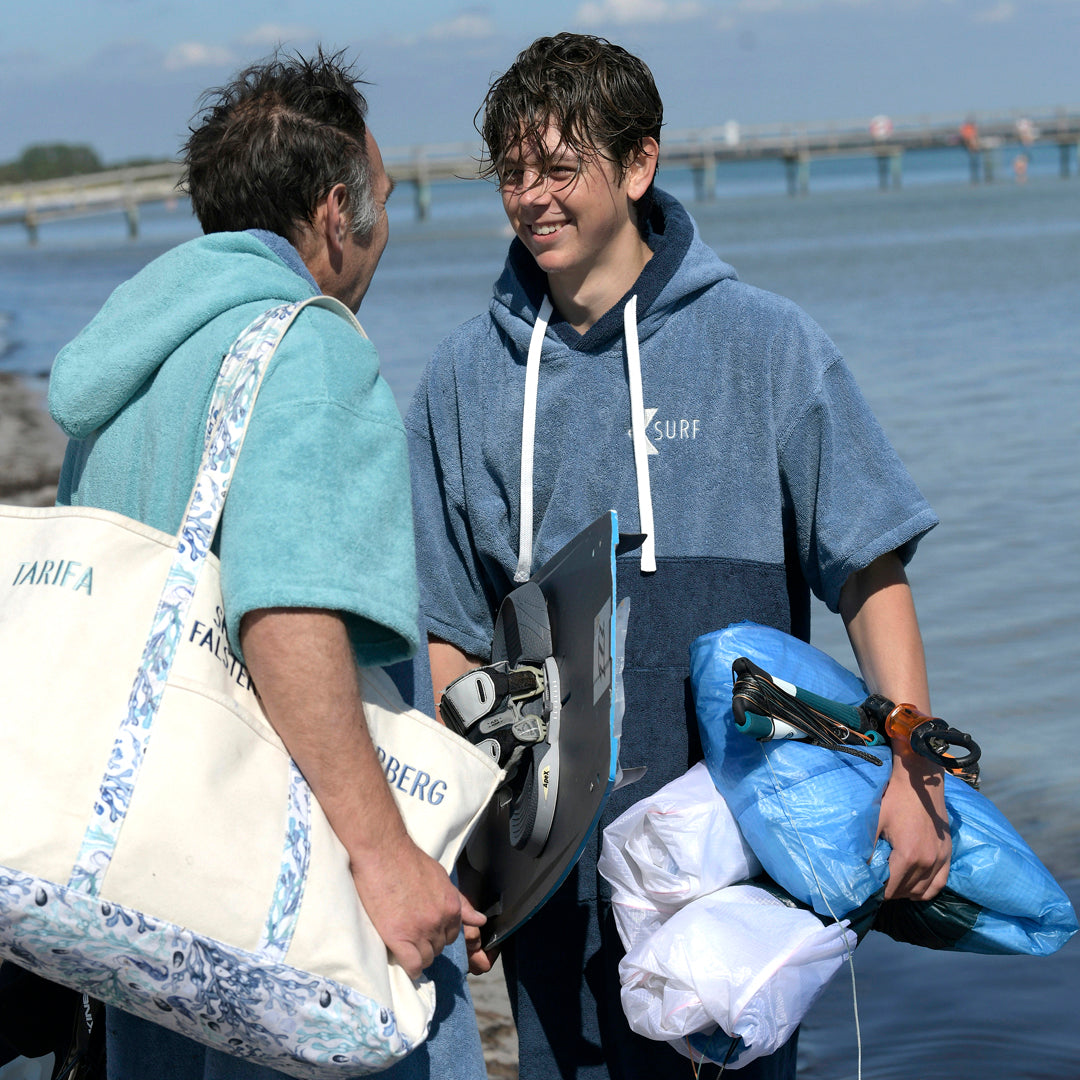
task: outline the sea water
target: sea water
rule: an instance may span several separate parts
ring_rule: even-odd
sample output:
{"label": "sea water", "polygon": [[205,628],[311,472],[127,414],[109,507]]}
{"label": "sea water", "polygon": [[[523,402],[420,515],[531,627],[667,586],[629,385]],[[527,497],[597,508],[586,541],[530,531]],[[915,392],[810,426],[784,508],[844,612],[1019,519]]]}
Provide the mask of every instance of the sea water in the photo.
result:
{"label": "sea water", "polygon": [[[1049,159],[1021,185],[1006,177],[993,184],[969,185],[960,159],[950,176],[936,157],[910,169],[902,189],[880,192],[868,163],[813,175],[809,197],[784,196],[782,170],[722,171],[716,200],[695,204],[690,174],[665,174],[664,183],[688,203],[705,239],[749,282],[791,297],[814,316],[839,345],[889,436],[943,521],[922,543],[909,571],[926,643],[935,712],[976,737],[983,747],[983,791],[999,805],[1080,905],[1080,313],[1080,179],[1059,180]],[[1080,1077],[1080,1032],[1073,1016],[1080,993],[1080,943],[1046,959],[970,956],[903,946],[873,933],[854,955],[863,1077],[897,1080]],[[360,314],[400,405],[405,408],[431,350],[450,328],[484,308],[509,239],[494,190],[478,182],[436,189],[431,221],[416,223],[404,187],[391,200],[391,241]],[[198,233],[185,206],[144,211],[140,239],[126,242],[121,216],[44,227],[35,249],[12,227],[0,231],[0,370],[20,371],[43,386],[54,353],[88,321],[115,285],[174,242]],[[800,1075],[808,1080],[846,1080],[857,1077],[858,1049],[851,977],[843,971],[806,1020],[800,1044]],[[819,606],[814,611],[813,642],[850,666],[853,662],[838,618]]]}

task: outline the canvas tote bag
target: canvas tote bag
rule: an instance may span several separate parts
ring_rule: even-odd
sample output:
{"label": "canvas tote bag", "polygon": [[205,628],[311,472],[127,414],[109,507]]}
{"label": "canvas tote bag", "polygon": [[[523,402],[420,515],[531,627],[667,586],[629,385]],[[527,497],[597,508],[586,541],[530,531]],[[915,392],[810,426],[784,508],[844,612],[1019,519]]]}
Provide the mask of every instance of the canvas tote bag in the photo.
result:
{"label": "canvas tote bag", "polygon": [[[245,329],[223,361],[208,421],[204,458],[180,530],[174,537],[114,513],[90,508],[0,508],[0,956],[213,1047],[301,1078],[352,1076],[391,1065],[424,1039],[434,1008],[434,987],[425,980],[415,985],[389,955],[359,902],[344,849],[261,708],[247,673],[226,642],[217,558],[209,551],[259,382],[282,335],[306,303],[329,307],[362,331],[343,304],[323,297],[274,308]],[[502,775],[491,759],[437,723],[405,705],[382,670],[361,671],[365,716],[409,835],[448,870]]]}

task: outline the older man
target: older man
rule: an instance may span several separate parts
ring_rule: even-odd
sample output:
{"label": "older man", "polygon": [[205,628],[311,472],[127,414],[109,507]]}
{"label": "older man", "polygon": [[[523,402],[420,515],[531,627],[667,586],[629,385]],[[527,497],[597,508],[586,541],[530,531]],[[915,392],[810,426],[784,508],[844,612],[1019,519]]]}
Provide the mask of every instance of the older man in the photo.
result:
{"label": "older man", "polygon": [[[355,666],[387,664],[409,655],[418,642],[415,572],[404,431],[372,345],[330,312],[309,306],[289,331],[265,378],[217,537],[229,642],[248,667],[270,719],[307,779],[349,855],[359,898],[390,952],[415,978],[457,937],[462,922],[482,922],[441,867],[411,842],[381,771],[364,720]],[[264,309],[322,292],[358,309],[388,240],[386,203],[393,186],[365,120],[366,104],[341,56],[281,57],[246,70],[209,100],[186,145],[187,188],[206,235],[166,253],[117,290],[84,332],[58,355],[49,392],[52,415],[71,438],[60,482],[59,502],[107,508],[174,533],[196,476],[211,393],[222,356],[238,333]],[[109,1019],[109,1076],[122,1079],[278,1076],[219,1054],[114,1010]],[[484,1076],[476,1027],[459,969],[444,960],[442,1024],[430,1046],[399,1067],[412,1076]]]}

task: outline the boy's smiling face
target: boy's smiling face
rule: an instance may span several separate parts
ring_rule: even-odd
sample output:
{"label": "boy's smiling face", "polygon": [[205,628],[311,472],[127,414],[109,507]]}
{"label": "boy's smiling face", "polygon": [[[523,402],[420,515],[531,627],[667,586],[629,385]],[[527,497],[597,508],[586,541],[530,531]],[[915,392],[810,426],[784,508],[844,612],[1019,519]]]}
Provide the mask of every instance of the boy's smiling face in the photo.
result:
{"label": "boy's smiling face", "polygon": [[652,139],[651,165],[640,160],[648,154],[635,156],[620,179],[618,167],[598,153],[583,157],[564,144],[557,125],[549,124],[541,135],[545,154],[535,142],[521,144],[505,160],[499,170],[503,207],[514,230],[545,273],[573,278],[573,288],[580,288],[592,274],[620,265],[641,243],[633,204],[647,189],[655,169],[656,145]]}

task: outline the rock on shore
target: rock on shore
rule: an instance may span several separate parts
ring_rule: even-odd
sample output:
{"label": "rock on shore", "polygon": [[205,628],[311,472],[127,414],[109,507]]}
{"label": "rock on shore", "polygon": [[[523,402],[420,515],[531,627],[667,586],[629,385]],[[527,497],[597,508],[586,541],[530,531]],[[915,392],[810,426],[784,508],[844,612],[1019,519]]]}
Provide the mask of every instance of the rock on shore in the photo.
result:
{"label": "rock on shore", "polygon": [[57,479],[67,440],[49,415],[38,393],[21,379],[9,373],[0,373],[0,502],[32,506],[51,506],[55,500]]}

